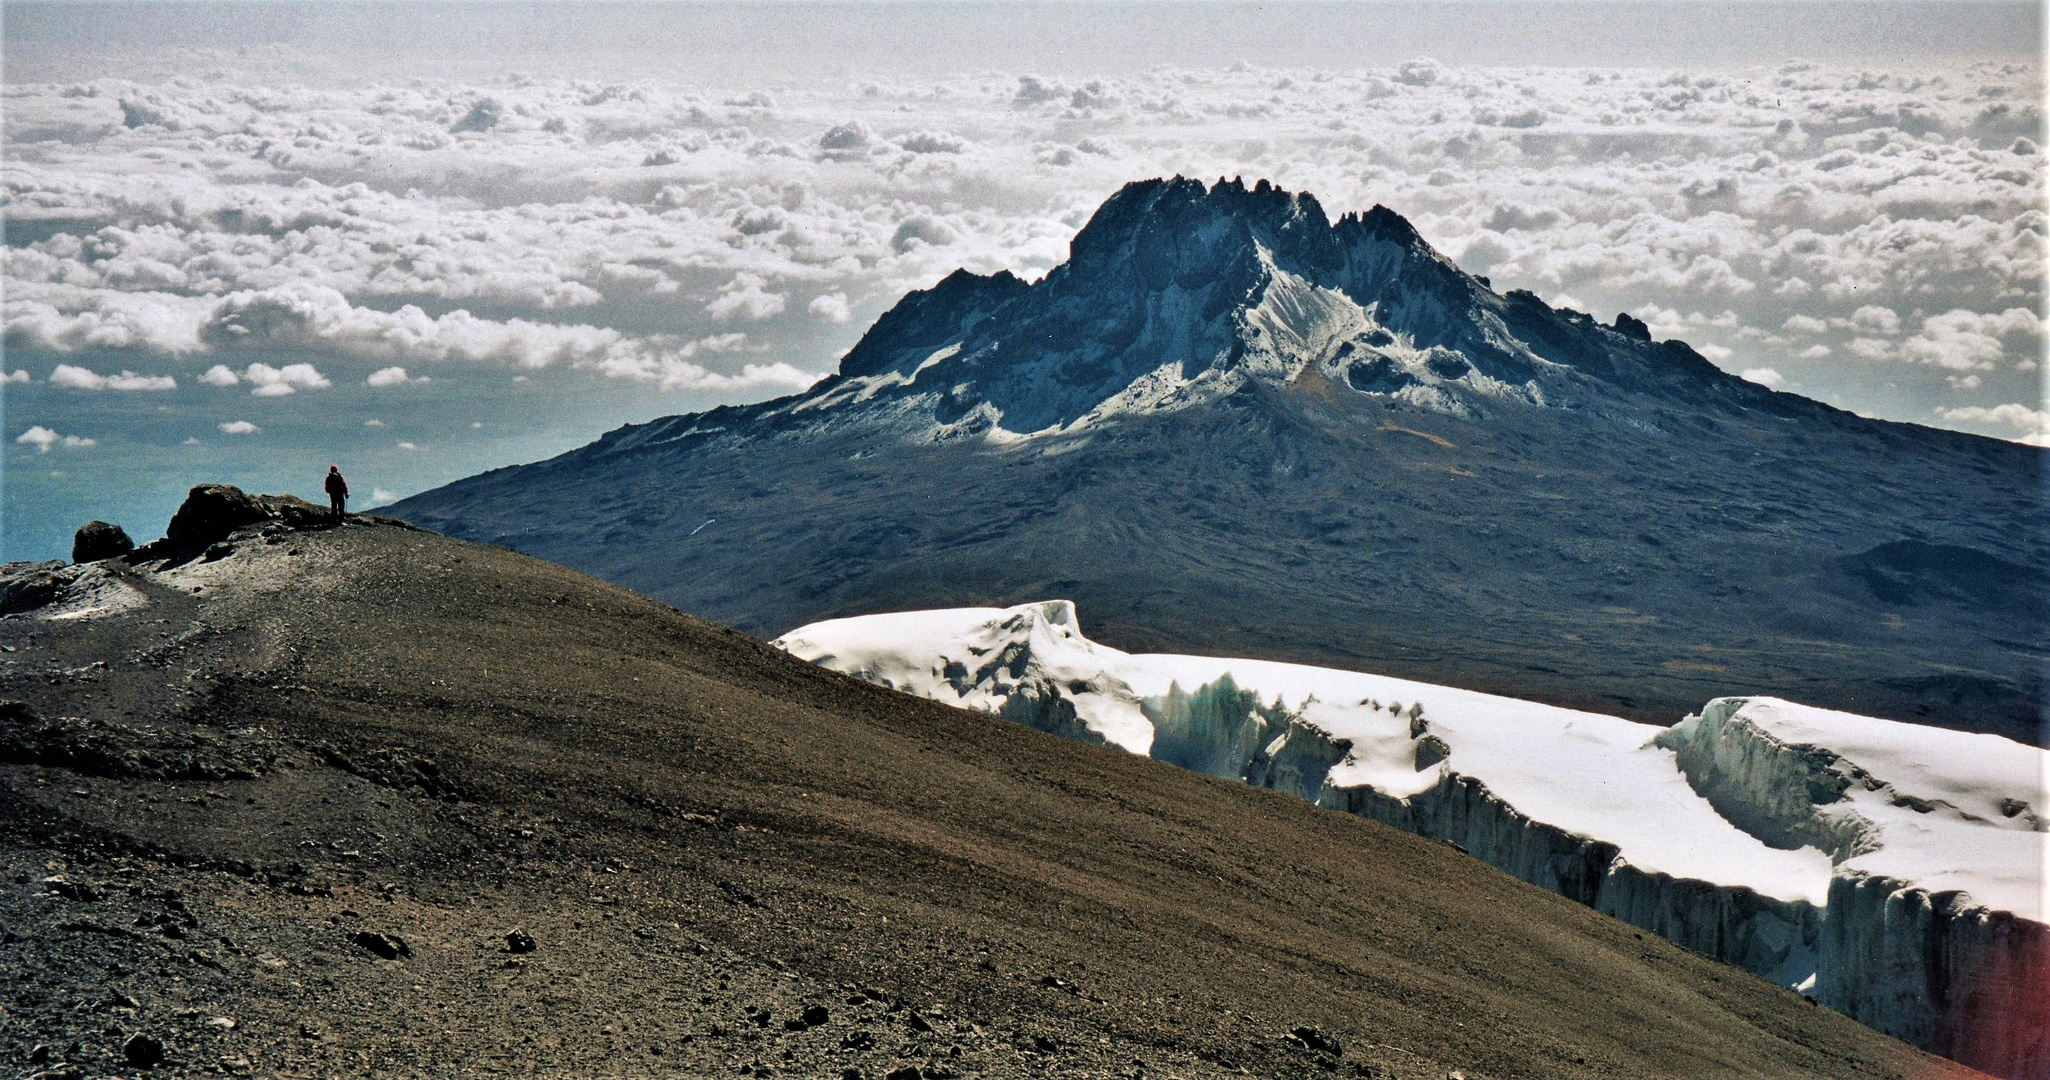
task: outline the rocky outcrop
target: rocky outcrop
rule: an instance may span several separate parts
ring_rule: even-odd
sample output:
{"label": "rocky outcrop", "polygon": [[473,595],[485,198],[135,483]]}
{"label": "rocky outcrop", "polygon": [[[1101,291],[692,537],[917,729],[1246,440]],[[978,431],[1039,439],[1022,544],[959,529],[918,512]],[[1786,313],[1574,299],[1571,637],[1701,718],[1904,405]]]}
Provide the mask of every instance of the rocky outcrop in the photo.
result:
{"label": "rocky outcrop", "polygon": [[134,726],[98,719],[68,716],[44,717],[22,701],[0,700],[0,764],[21,764],[68,770],[80,775],[129,780],[143,778],[204,781],[249,780],[267,773],[277,764],[280,747],[275,739],[263,732],[219,732],[200,729],[179,730],[161,726]]}
{"label": "rocky outcrop", "polygon": [[230,485],[203,484],[194,487],[169,522],[163,540],[149,546],[165,545],[169,551],[198,552],[243,527],[274,521],[290,527],[305,528],[332,523],[330,511],[293,496],[261,495],[250,494]]}
{"label": "rocky outcrop", "polygon": [[122,556],[134,550],[135,544],[120,526],[106,522],[94,520],[79,529],[74,536],[71,560],[75,563],[84,563]]}
{"label": "rocky outcrop", "polygon": [[[290,495],[264,495],[247,493],[232,485],[203,483],[192,488],[167,525],[165,537],[135,549],[126,556],[132,564],[159,559],[173,564],[192,561],[240,530],[263,524],[292,529],[327,528],[337,524],[330,510]],[[390,519],[353,515],[348,520],[369,520],[381,524],[406,526]],[[222,549],[207,557],[216,557],[226,550]]]}
{"label": "rocky outcrop", "polygon": [[193,488],[168,523],[164,540],[184,547],[201,547],[223,538],[238,528],[268,520],[271,516],[261,499],[228,484],[201,484]]}
{"label": "rocky outcrop", "polygon": [[41,608],[54,602],[76,574],[60,561],[44,562],[23,562],[0,564],[0,615],[16,614]]}

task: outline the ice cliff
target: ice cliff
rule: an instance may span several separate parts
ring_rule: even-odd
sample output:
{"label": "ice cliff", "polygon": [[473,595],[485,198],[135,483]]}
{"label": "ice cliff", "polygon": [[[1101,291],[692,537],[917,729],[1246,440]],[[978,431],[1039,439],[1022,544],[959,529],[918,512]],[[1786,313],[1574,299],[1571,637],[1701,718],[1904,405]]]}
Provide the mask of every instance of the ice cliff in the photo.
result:
{"label": "ice cliff", "polygon": [[1924,1048],[2006,1076],[2050,1076],[2050,906],[2045,877],[2050,831],[2045,812],[2046,754],[2002,738],[1908,725],[1766,699],[1721,699],[1656,737],[1706,800],[1765,844],[1825,850],[1833,861],[1814,995],[1828,1005]]}
{"label": "ice cliff", "polygon": [[1454,844],[1498,868],[1688,947],[1796,988],[1875,1028],[2001,1076],[2050,1079],[2050,927],[2045,927],[2046,753],[1995,736],[1963,734],[1755,698],[1721,698],[1672,728],[1378,675],[1253,660],[1121,653],[1084,637],[1071,602],[1054,601],[1005,609],[975,608],[879,615],[809,624],[776,642],[794,655],[882,685],[1300,797]]}

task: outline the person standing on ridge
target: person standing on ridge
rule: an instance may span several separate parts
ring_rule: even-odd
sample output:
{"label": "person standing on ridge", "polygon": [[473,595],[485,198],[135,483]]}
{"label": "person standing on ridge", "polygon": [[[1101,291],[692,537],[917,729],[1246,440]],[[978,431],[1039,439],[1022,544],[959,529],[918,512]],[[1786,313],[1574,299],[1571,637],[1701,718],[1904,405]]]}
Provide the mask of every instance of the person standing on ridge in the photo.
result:
{"label": "person standing on ridge", "polygon": [[324,482],[324,488],[330,499],[333,516],[338,521],[343,517],[345,504],[348,494],[348,486],[337,465],[332,464]]}

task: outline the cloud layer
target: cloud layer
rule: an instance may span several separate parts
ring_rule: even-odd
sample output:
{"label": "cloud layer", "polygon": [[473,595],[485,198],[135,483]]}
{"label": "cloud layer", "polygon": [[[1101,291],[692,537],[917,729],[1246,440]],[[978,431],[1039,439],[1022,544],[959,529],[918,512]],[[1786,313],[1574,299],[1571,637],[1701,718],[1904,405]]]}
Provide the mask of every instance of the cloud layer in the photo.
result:
{"label": "cloud layer", "polygon": [[71,390],[243,391],[274,398],[348,383],[386,391],[463,369],[554,377],[585,370],[663,390],[752,396],[806,386],[894,298],[959,266],[1036,275],[1065,258],[1067,238],[1120,183],[1161,174],[1264,176],[1315,193],[1334,211],[1389,204],[1468,269],[1574,307],[1632,311],[1745,377],[1865,411],[2032,439],[2001,407],[2039,401],[2045,224],[2040,69],[1989,63],[1879,70],[1792,65],[1748,71],[1475,69],[1415,57],[1357,70],[1150,70],[1082,80],[1021,71],[733,88],[516,76],[478,85],[418,79],[327,89],[195,74],[146,85],[116,80],[7,88],[5,343],[35,376]]}

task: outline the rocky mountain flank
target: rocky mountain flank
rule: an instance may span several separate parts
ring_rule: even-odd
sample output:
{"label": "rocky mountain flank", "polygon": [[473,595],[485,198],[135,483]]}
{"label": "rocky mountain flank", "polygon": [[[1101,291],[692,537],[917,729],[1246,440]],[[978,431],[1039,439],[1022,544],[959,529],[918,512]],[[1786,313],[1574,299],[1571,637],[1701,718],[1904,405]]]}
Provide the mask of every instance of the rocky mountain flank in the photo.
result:
{"label": "rocky mountain flank", "polygon": [[1105,203],[1074,239],[1069,260],[1036,282],[959,272],[903,299],[843,359],[839,373],[796,397],[633,425],[556,459],[491,472],[404,500],[389,512],[422,525],[557,560],[764,637],[825,618],[882,611],[1013,605],[1055,595],[1077,601],[1103,641],[1127,650],[1247,656],[1368,670],[1669,723],[1717,695],[1754,694],[2040,742],[2041,658],[2049,652],[2042,449],[1867,418],[1745,382],[1625,314],[1608,323],[1466,275],[1387,208],[1330,219],[1314,198],[1269,186],[1179,179],[1132,183]]}
{"label": "rocky mountain flank", "polygon": [[0,581],[47,573],[55,582],[0,621],[0,1066],[33,1076],[484,1075],[918,1077],[994,1076],[1929,1077],[1978,1075],[1890,1040],[1783,990],[1483,866],[1448,846],[1302,802],[866,685],[563,567],[366,517],[331,525],[297,504],[216,488],[196,492],[178,537],[84,566],[6,566]]}

